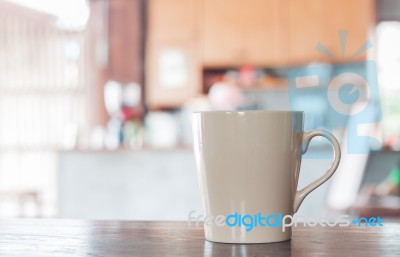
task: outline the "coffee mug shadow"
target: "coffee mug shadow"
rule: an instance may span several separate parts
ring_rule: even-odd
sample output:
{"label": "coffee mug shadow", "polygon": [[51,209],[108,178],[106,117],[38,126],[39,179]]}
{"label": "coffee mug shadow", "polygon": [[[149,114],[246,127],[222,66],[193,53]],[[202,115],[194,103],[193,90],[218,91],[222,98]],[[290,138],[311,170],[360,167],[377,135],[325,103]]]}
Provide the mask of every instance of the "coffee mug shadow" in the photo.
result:
{"label": "coffee mug shadow", "polygon": [[211,242],[204,239],[204,257],[219,257],[223,256],[242,257],[267,256],[293,256],[292,251],[291,242],[290,240],[281,242],[261,244],[239,244],[221,243]]}

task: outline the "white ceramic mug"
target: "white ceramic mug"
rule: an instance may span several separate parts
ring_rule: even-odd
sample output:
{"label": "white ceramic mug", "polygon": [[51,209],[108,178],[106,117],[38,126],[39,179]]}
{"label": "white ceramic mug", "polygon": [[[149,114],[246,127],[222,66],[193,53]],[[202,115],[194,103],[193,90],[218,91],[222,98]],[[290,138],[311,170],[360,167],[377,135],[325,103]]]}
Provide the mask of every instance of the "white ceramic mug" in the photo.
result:
{"label": "white ceramic mug", "polygon": [[[336,138],[328,132],[320,130],[304,132],[303,128],[304,112],[268,111],[218,111],[216,112],[198,112],[193,114],[194,148],[198,175],[204,210],[204,222],[205,236],[208,241],[231,243],[263,243],[283,241],[291,239],[291,230],[287,227],[284,232],[274,218],[294,214],[306,196],[332,176],[340,162],[340,147]],[[310,140],[316,136],[323,136],[331,142],[334,152],[333,163],[324,175],[298,192],[297,187],[302,154],[306,153]]]}

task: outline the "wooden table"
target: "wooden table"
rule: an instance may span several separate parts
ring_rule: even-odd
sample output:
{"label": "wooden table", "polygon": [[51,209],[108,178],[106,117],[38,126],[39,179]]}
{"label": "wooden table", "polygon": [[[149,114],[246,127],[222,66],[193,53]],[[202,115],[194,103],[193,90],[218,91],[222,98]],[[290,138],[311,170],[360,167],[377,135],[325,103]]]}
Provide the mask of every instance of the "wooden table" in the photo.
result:
{"label": "wooden table", "polygon": [[162,256],[187,256],[191,257],[200,256],[252,256],[364,256],[400,256],[400,224],[386,224],[382,227],[363,228],[355,227],[342,228],[334,227],[293,228],[293,240],[279,243],[244,245],[213,243],[204,240],[202,227],[188,227],[186,222],[144,222],[59,220],[4,219],[0,221],[0,256],[21,256],[25,257],[34,256],[105,256],[109,257],[120,256],[149,256],[153,257]]}

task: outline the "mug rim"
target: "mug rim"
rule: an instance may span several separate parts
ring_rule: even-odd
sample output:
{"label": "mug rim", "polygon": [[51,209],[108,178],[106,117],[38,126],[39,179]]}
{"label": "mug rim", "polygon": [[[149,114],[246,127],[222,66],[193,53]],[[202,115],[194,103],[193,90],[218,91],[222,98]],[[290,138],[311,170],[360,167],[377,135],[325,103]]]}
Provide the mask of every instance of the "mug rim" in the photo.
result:
{"label": "mug rim", "polygon": [[196,114],[243,114],[250,113],[277,114],[304,114],[304,111],[295,111],[275,110],[235,110],[233,111],[195,111],[191,113]]}

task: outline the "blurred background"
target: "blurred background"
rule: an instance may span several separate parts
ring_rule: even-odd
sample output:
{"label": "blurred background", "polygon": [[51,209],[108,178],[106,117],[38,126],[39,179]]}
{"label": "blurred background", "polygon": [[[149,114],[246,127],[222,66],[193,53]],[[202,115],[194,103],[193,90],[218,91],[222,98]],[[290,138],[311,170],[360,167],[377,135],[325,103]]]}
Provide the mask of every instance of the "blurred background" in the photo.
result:
{"label": "blurred background", "polygon": [[[6,0],[0,0],[0,217],[80,218],[84,219],[185,220],[190,211],[202,212],[191,142],[191,112],[203,110],[239,110],[254,109],[277,110],[303,110],[306,114],[305,129],[330,128],[342,143],[343,159],[334,177],[307,197],[300,209],[299,214],[316,216],[346,213],[353,215],[378,216],[395,220],[400,217],[400,55],[400,2],[395,0],[247,0]],[[347,153],[347,124],[353,124],[350,117],[345,124],[336,124],[329,112],[329,104],[326,98],[327,87],[336,75],[351,70],[364,77],[377,76],[380,91],[373,101],[377,111],[370,112],[372,122],[356,128],[360,135],[374,137],[374,144],[364,146],[365,154]],[[312,144],[302,163],[299,188],[320,176],[330,164],[331,148],[322,140]],[[289,81],[292,75],[303,77],[302,83],[313,84],[312,77],[307,77],[315,67],[323,67],[324,85],[290,98]],[[339,30],[347,30],[347,42],[344,46],[339,37]],[[366,60],[376,60],[376,73],[367,68]],[[360,100],[347,105],[349,114],[360,104]]]}

